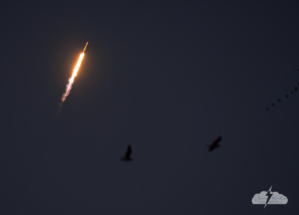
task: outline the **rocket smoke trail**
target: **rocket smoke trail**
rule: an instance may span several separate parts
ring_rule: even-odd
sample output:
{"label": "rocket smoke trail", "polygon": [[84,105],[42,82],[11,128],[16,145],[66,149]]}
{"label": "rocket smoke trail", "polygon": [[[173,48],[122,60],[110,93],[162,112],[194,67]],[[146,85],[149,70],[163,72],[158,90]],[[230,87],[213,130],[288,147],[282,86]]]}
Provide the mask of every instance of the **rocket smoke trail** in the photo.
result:
{"label": "rocket smoke trail", "polygon": [[[59,105],[60,109],[61,109],[62,106],[64,101],[65,101],[70,92],[71,91],[74,80],[77,75],[79,69],[84,56],[84,53],[87,47],[88,43],[89,42],[87,42],[84,48],[82,53],[80,54],[79,59],[73,71],[71,78],[70,78],[68,83],[66,87],[66,90],[61,99],[61,101]],[[59,109],[59,113],[58,111],[57,116],[59,115],[60,111]]]}

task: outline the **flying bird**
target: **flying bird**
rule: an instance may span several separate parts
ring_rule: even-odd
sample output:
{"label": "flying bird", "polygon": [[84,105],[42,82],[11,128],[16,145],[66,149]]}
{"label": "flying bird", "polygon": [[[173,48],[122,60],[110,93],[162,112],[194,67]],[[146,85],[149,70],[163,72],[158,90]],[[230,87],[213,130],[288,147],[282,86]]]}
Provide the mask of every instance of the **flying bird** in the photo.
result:
{"label": "flying bird", "polygon": [[288,95],[285,95],[286,98],[288,98]]}
{"label": "flying bird", "polygon": [[293,93],[292,89],[291,91],[290,91],[292,95]]}
{"label": "flying bird", "polygon": [[272,103],[271,105],[274,107],[275,107],[275,104]]}
{"label": "flying bird", "polygon": [[216,148],[221,146],[218,144],[222,139],[222,138],[220,135],[212,144],[208,145],[209,149],[209,151],[212,151]]}
{"label": "flying bird", "polygon": [[121,160],[126,161],[131,161],[132,159],[130,156],[132,152],[132,149],[130,145],[129,144],[126,152],[124,156],[124,157],[121,158]]}
{"label": "flying bird", "polygon": [[296,90],[298,89],[295,85],[294,90],[294,91],[298,91]]}
{"label": "flying bird", "polygon": [[281,101],[279,98],[276,100],[279,100],[277,101],[281,103]]}

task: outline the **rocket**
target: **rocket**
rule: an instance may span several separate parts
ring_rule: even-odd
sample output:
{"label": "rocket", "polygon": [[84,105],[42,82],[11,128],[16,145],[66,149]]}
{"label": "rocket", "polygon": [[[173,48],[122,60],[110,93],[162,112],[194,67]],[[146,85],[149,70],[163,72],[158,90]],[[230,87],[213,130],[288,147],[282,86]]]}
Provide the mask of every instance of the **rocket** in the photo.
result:
{"label": "rocket", "polygon": [[87,42],[83,50],[84,53],[87,47],[88,43],[88,42]]}

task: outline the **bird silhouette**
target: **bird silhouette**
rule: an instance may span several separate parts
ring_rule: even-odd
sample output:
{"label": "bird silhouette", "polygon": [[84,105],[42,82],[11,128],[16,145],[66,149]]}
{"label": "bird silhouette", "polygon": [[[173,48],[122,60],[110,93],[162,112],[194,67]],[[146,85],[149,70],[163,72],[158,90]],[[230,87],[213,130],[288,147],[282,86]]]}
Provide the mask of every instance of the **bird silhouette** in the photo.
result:
{"label": "bird silhouette", "polygon": [[286,98],[288,98],[288,95],[285,95]]}
{"label": "bird silhouette", "polygon": [[130,145],[129,144],[126,152],[124,156],[124,157],[121,158],[121,160],[126,161],[131,161],[132,159],[130,156],[132,152],[132,149]]}
{"label": "bird silhouette", "polygon": [[298,89],[295,85],[294,90],[294,91],[298,91],[296,90]]}
{"label": "bird silhouette", "polygon": [[208,145],[209,149],[209,151],[212,151],[216,148],[221,146],[218,144],[222,139],[222,138],[220,135],[212,144]]}
{"label": "bird silhouette", "polygon": [[274,107],[275,107],[275,104],[272,103],[271,105]]}
{"label": "bird silhouette", "polygon": [[292,89],[291,91],[290,91],[292,95],[293,93]]}
{"label": "bird silhouette", "polygon": [[277,101],[281,103],[281,101],[279,98],[276,100],[279,100]]}

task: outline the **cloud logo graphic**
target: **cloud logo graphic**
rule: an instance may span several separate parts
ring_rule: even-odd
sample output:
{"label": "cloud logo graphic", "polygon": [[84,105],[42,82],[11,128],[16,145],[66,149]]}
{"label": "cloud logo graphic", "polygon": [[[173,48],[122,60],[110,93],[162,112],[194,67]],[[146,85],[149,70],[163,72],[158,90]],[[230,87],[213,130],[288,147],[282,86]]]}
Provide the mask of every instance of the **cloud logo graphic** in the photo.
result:
{"label": "cloud logo graphic", "polygon": [[[267,191],[263,191],[258,194],[255,194],[252,199],[252,204],[261,204],[266,206],[268,203],[268,205],[273,204],[279,204],[283,205],[287,204],[288,200],[288,198],[287,197],[283,195],[278,193],[279,192],[272,192],[270,187],[270,189],[267,193]],[[268,196],[267,194],[268,192]],[[268,199],[269,197],[269,201]]]}

